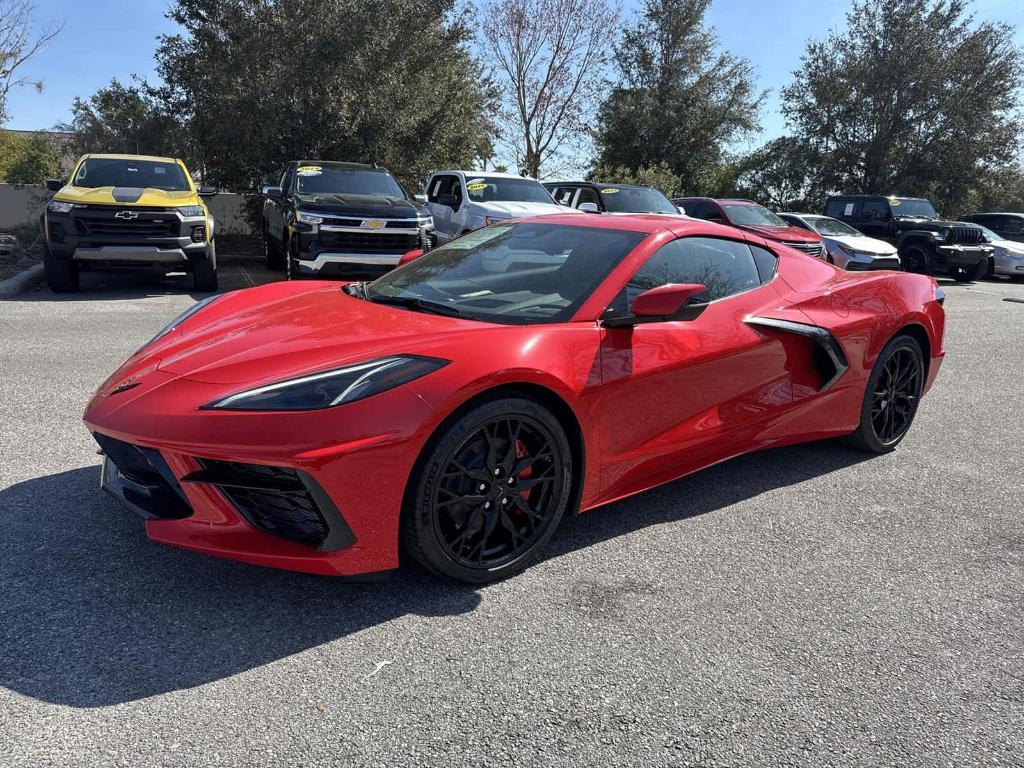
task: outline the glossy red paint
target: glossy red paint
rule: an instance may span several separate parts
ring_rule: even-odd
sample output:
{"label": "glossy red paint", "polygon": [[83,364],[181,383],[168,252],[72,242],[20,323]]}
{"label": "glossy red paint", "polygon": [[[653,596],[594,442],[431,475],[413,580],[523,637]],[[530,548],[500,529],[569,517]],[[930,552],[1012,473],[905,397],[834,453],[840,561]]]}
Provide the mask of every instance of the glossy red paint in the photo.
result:
{"label": "glossy red paint", "polygon": [[399,260],[398,266],[401,266],[414,260],[422,256],[426,252],[422,249],[413,249],[403,254]]}
{"label": "glossy red paint", "polygon": [[631,307],[632,314],[638,317],[664,317],[674,315],[679,311],[688,300],[706,290],[706,286],[699,284],[668,284],[650,289],[637,296]]}
{"label": "glossy red paint", "polygon": [[[406,486],[421,451],[445,419],[476,396],[504,387],[526,392],[551,404],[580,444],[579,508],[585,511],[751,450],[850,433],[855,427],[870,367],[889,338],[908,327],[925,343],[930,387],[941,361],[944,316],[931,277],[891,272],[848,273],[749,233],[704,221],[650,216],[581,217],[569,214],[543,217],[545,222],[635,230],[648,234],[566,323],[505,326],[363,302],[328,282],[282,282],[227,294],[130,358],[98,389],[83,417],[91,430],[159,451],[178,480],[199,468],[202,458],[291,467],[308,473],[330,497],[356,536],[353,545],[327,554],[262,532],[248,524],[219,490],[192,482],[180,483],[194,512],[182,520],[147,520],[147,535],[168,544],[251,563],[329,575],[352,575],[397,567],[399,522]],[[743,240],[773,250],[779,258],[776,276],[758,288],[708,304],[695,319],[605,328],[599,318],[630,276],[663,244],[675,238],[699,235]],[[201,411],[200,406],[240,390],[342,365],[398,353],[444,358],[451,363],[415,381],[343,406],[308,412]],[[826,392],[810,338],[745,322],[753,316],[817,325],[830,331],[845,351],[850,369]],[[127,378],[138,386],[116,391]]]}

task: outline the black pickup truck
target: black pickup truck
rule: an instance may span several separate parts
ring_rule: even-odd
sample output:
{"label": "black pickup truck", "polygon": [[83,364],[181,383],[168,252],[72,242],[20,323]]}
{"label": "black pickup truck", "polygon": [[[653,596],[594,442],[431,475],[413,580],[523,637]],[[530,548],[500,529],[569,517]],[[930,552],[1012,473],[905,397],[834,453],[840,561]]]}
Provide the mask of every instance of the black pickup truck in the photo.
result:
{"label": "black pickup truck", "polygon": [[288,279],[313,278],[323,279],[376,276],[391,270],[407,251],[430,248],[433,220],[421,201],[409,196],[389,171],[369,165],[312,160],[290,161],[282,171],[279,185],[264,187],[263,238],[266,265],[272,269],[286,269]]}
{"label": "black pickup truck", "polygon": [[896,246],[903,270],[931,275],[943,271],[957,281],[971,281],[983,276],[987,272],[994,249],[985,242],[982,230],[972,223],[942,220],[930,202],[924,199],[877,195],[840,195],[827,198],[824,215],[843,221],[868,236],[886,241]]}

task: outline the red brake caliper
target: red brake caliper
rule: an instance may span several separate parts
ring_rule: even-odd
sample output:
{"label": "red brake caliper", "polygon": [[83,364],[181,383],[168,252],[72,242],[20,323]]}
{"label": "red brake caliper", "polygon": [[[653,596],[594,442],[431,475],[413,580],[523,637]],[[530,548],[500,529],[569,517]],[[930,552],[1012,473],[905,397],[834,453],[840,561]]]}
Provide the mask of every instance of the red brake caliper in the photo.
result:
{"label": "red brake caliper", "polygon": [[[522,459],[528,456],[528,452],[525,445],[522,440],[517,439],[515,445],[515,453],[517,460]],[[516,475],[517,480],[528,480],[532,475],[532,467],[527,467]],[[530,490],[519,491],[519,496],[525,500],[529,497]]]}

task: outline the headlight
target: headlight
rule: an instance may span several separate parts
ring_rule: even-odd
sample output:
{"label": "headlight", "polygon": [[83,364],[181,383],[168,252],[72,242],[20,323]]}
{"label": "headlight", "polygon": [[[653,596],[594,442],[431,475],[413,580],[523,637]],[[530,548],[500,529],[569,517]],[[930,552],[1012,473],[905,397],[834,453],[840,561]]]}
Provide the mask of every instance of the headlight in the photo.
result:
{"label": "headlight", "polygon": [[857,251],[853,247],[843,243],[837,243],[837,248],[847,255],[852,257],[857,255]]}
{"label": "headlight", "polygon": [[296,211],[295,218],[297,222],[312,225],[318,225],[323,223],[324,217],[301,211]]}
{"label": "headlight", "polygon": [[46,207],[49,212],[64,214],[79,206],[73,203],[55,200],[50,200]]}
{"label": "headlight", "polygon": [[434,228],[434,222],[431,215],[422,216],[424,215],[418,215],[418,226],[422,228],[430,229]]}
{"label": "headlight", "polygon": [[503,221],[503,219],[501,218],[496,217],[484,216],[485,226],[487,226]]}
{"label": "headlight", "polygon": [[381,393],[426,375],[447,365],[450,361],[442,359],[409,355],[396,355],[288,379],[230,395],[202,406],[203,409],[251,411],[300,411],[321,409],[352,402]]}
{"label": "headlight", "polygon": [[178,316],[162,329],[153,337],[142,346],[137,352],[145,348],[172,331],[187,319],[194,315],[202,309],[221,297],[222,296],[218,295],[209,297],[198,302]]}
{"label": "headlight", "polygon": [[194,217],[205,216],[205,211],[201,206],[195,205],[191,205],[189,206],[178,207],[178,212],[185,217]]}

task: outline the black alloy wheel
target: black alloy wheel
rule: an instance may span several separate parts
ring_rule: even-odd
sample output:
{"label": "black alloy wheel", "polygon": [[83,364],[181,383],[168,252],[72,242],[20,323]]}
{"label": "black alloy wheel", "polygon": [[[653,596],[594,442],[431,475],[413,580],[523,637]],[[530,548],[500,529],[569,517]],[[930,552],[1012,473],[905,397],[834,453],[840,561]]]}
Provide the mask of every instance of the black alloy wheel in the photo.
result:
{"label": "black alloy wheel", "polygon": [[926,249],[919,245],[910,245],[900,252],[899,257],[903,271],[920,274],[932,275],[934,271],[934,266],[932,262],[931,256]]}
{"label": "black alloy wheel", "polygon": [[861,421],[856,431],[848,437],[848,442],[855,447],[878,453],[884,453],[893,450],[906,435],[916,415],[924,385],[925,371],[923,354],[917,341],[909,335],[899,335],[890,341],[879,356],[870,376],[863,401]]}
{"label": "black alloy wheel", "polygon": [[506,398],[485,403],[463,416],[434,443],[411,489],[414,495],[403,526],[403,541],[408,551],[433,572],[462,581],[481,583],[501,579],[526,567],[552,535],[568,504],[572,485],[571,453],[564,430],[550,412],[530,399]]}

